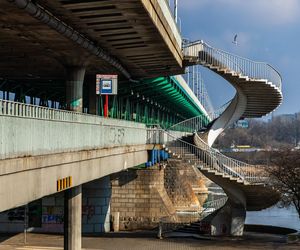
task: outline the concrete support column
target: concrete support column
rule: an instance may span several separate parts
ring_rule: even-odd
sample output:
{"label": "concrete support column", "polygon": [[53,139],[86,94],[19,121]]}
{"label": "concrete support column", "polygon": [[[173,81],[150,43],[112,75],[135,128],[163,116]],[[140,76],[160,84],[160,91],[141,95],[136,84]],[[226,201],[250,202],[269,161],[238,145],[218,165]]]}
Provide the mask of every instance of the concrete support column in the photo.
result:
{"label": "concrete support column", "polygon": [[245,220],[246,218],[246,209],[243,207],[232,207],[231,210],[231,230],[230,235],[235,236],[243,236]]}
{"label": "concrete support column", "polygon": [[82,112],[83,106],[83,85],[85,73],[85,67],[81,66],[67,66],[66,69],[67,76],[66,83],[66,101],[67,109],[70,110],[78,112]]}
{"label": "concrete support column", "polygon": [[230,235],[231,227],[231,206],[228,200],[227,202],[224,206],[205,218],[209,223],[210,221],[211,229],[211,235],[215,236],[219,236]]}
{"label": "concrete support column", "polygon": [[229,200],[228,200],[226,204],[221,208],[213,213],[211,217],[213,217],[210,222],[211,226],[211,234],[215,236],[221,236],[225,235],[236,236],[242,236],[243,234],[245,220],[246,214],[246,209],[242,205],[238,206]]}
{"label": "concrete support column", "polygon": [[82,187],[81,185],[65,191],[65,199],[64,206],[65,204],[64,223],[64,250],[81,250],[81,246],[82,218]]}

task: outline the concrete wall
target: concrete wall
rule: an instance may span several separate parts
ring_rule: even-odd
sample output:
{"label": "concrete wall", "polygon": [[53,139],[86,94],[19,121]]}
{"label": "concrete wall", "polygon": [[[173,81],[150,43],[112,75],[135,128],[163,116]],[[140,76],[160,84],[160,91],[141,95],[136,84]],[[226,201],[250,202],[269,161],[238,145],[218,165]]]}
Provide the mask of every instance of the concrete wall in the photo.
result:
{"label": "concrete wall", "polygon": [[110,215],[111,189],[110,176],[105,177],[100,179],[83,185],[83,216],[82,220],[83,226],[83,233],[89,233],[110,232]]}
{"label": "concrete wall", "polygon": [[[111,188],[109,175],[100,179],[84,184],[82,188],[82,233],[91,233],[110,232],[110,210]],[[38,210],[41,210],[41,215],[39,219],[40,226],[35,226],[29,225],[28,230],[34,232],[42,232],[63,233],[64,209],[64,201],[63,192],[57,194],[42,198],[40,204],[40,208],[34,208],[35,210],[30,209],[30,213],[39,213]],[[0,213],[0,232],[22,232],[24,229],[24,207],[20,207],[6,212]],[[35,216],[29,215],[29,220],[33,220]]]}
{"label": "concrete wall", "polygon": [[147,136],[146,126],[143,124],[113,119],[107,119],[97,116],[74,114],[74,118],[67,120],[41,119],[18,116],[0,115],[0,159],[49,154],[75,151],[118,146],[131,145],[146,144]]}

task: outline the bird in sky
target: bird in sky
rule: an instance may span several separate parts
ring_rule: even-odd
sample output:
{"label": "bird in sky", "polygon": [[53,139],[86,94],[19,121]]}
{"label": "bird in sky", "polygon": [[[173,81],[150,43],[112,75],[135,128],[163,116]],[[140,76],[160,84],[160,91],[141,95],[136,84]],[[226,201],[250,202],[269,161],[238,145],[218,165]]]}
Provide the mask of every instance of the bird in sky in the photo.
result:
{"label": "bird in sky", "polygon": [[238,45],[237,38],[238,35],[236,33],[232,42],[233,44]]}

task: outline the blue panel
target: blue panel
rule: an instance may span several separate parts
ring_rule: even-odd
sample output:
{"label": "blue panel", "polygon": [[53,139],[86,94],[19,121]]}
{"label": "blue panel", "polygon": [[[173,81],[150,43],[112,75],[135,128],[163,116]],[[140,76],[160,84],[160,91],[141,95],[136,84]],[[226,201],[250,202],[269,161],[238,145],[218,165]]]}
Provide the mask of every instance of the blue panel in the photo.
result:
{"label": "blue panel", "polygon": [[101,94],[112,94],[113,90],[113,87],[112,80],[108,79],[101,79],[101,86],[100,84],[101,89],[100,90]]}

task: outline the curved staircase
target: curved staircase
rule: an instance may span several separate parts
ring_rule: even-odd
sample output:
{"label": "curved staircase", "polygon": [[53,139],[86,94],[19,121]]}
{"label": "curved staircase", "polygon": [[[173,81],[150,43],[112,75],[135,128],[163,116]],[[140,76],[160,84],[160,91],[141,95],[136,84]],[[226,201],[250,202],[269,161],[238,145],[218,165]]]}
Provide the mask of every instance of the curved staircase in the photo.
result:
{"label": "curved staircase", "polygon": [[220,186],[229,198],[224,206],[203,220],[211,224],[211,235],[230,235],[239,236],[243,234],[243,229],[246,213],[246,211],[258,211],[276,204],[279,200],[279,194],[274,190],[268,186],[266,177],[260,166],[251,165],[228,157],[220,153],[216,150],[208,146],[196,133],[192,134],[190,133],[180,138],[177,137],[171,132],[165,132],[166,149],[172,156],[196,167],[208,178]]}
{"label": "curved staircase", "polygon": [[[227,157],[211,147],[218,136],[223,132],[225,128],[242,118],[248,118],[261,117],[271,112],[279,106],[282,101],[281,82],[281,76],[273,67],[265,63],[255,62],[226,52],[212,47],[202,41],[198,41],[186,45],[184,49],[185,59],[186,66],[197,64],[203,65],[224,78],[236,89],[236,94],[222,114],[199,132],[199,127],[203,126],[197,117],[181,123],[170,128],[168,132],[163,132],[167,135],[166,144],[167,150],[172,153],[173,157],[176,157],[195,166],[208,178],[223,188],[227,195],[228,199],[225,205],[204,219],[204,223],[209,223],[210,227],[210,233],[213,235],[228,235],[239,236],[243,234],[246,211],[254,211],[261,210],[276,204],[279,200],[279,194],[268,185],[268,181],[262,167],[247,164],[243,162]],[[187,131],[185,136],[179,138],[174,131]],[[185,127],[185,130],[177,129]],[[192,134],[187,132],[195,132]]]}
{"label": "curved staircase", "polygon": [[282,80],[280,74],[269,64],[261,62],[255,62],[212,47],[202,41],[197,41],[187,44],[184,49],[185,61],[186,66],[197,64],[204,66],[222,77],[230,83],[236,90],[236,94],[226,109],[218,119],[213,122],[210,129],[202,138],[211,146],[218,136],[228,126],[240,119],[247,118],[257,118],[268,114],[278,107],[282,101],[282,94],[281,90]]}

